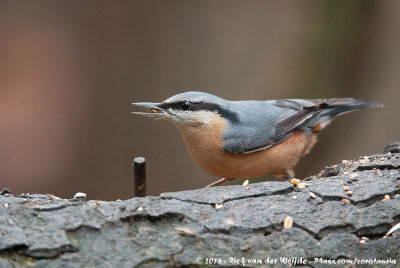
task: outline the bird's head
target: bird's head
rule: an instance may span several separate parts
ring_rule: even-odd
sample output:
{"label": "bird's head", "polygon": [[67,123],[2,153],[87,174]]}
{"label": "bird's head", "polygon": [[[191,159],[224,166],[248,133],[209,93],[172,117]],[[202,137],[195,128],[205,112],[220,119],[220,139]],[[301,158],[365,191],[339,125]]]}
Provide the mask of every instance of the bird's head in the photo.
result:
{"label": "bird's head", "polygon": [[187,92],[175,95],[167,99],[160,103],[150,103],[146,102],[132,103],[134,105],[148,109],[150,112],[134,112],[132,113],[159,119],[166,119],[182,126],[198,127],[209,123],[216,114],[226,118],[237,119],[237,115],[232,111],[229,110],[227,106],[228,101],[210,94],[202,92]]}

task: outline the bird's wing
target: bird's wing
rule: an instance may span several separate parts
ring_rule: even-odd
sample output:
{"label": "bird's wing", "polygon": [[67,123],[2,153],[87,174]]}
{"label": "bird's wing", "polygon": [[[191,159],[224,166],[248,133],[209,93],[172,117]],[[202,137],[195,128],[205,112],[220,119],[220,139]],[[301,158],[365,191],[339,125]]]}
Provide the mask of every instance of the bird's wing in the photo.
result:
{"label": "bird's wing", "polygon": [[248,103],[242,102],[239,107],[245,107],[248,109],[239,110],[240,124],[230,125],[228,130],[224,138],[224,151],[236,154],[253,152],[266,149],[289,138],[297,127],[313,116],[317,109],[314,102],[302,100],[275,100],[277,101],[258,102]]}
{"label": "bird's wing", "polygon": [[[237,154],[244,153],[249,153],[266,149],[276,144],[283,142],[292,136],[293,132],[299,129],[307,131],[311,134],[313,126],[318,122],[328,120],[337,115],[350,111],[366,107],[377,106],[376,103],[364,100],[357,100],[350,98],[334,98],[330,99],[316,99],[312,100],[296,99],[268,101],[257,107],[253,104],[255,109],[252,116],[247,115],[253,111],[247,109],[245,119],[251,122],[243,122],[238,126],[232,125],[230,131],[226,134],[224,148],[226,152]],[[266,111],[262,115],[260,111]]]}

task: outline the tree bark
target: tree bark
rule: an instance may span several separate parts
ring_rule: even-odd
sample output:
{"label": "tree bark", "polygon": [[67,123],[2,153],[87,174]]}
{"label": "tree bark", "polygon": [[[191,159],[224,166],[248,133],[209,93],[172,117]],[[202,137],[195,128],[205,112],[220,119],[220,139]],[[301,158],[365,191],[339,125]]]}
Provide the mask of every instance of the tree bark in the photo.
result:
{"label": "tree bark", "polygon": [[[385,149],[384,153],[347,161],[324,169],[321,173],[307,179],[305,188],[301,189],[287,182],[266,182],[250,184],[246,187],[241,185],[210,188],[179,192],[163,193],[158,197],[154,196],[111,202],[75,199],[65,200],[52,195],[32,194],[14,195],[5,190],[0,194],[0,267],[26,266],[35,267],[119,267],[210,266],[216,265],[257,267],[262,266],[286,267],[289,261],[308,267],[325,267],[328,261],[342,261],[349,266],[357,257],[359,267],[383,267],[376,261],[386,261],[389,267],[396,267],[400,260],[400,231],[385,237],[389,229],[400,221],[400,164],[399,143],[393,143]],[[289,217],[293,220],[292,228],[283,229],[283,221]]]}

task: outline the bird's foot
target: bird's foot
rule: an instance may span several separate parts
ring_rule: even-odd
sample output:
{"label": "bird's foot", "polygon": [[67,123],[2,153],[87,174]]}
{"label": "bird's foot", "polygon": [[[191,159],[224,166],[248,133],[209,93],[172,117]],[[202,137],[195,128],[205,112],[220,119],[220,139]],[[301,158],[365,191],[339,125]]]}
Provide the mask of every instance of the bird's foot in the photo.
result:
{"label": "bird's foot", "polygon": [[235,179],[233,178],[223,178],[221,179],[216,181],[206,186],[206,188],[211,187],[213,187],[218,186],[227,181],[230,181]]}
{"label": "bird's foot", "polygon": [[305,183],[301,183],[299,179],[294,178],[288,174],[287,173],[284,177],[284,178],[297,187],[301,190],[302,190],[306,187],[309,185]]}
{"label": "bird's foot", "polygon": [[288,181],[294,184],[296,184],[291,180],[297,180],[295,178],[288,174],[285,174],[283,177],[283,179]]}

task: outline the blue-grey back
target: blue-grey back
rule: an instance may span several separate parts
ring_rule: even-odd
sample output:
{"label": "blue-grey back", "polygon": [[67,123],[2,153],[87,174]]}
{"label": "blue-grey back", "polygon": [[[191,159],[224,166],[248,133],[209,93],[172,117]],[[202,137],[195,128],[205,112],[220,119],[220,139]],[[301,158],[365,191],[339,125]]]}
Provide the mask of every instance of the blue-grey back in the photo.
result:
{"label": "blue-grey back", "polygon": [[366,100],[358,100],[350,98],[333,98],[331,99],[321,99],[309,100],[301,99],[279,100],[257,101],[224,101],[223,105],[237,114],[238,121],[231,121],[227,120],[228,127],[223,135],[224,141],[224,150],[231,153],[247,153],[265,149],[276,144],[284,141],[290,137],[295,131],[300,129],[311,135],[314,133],[314,127],[318,123],[330,122],[331,118],[350,111],[368,107],[382,107],[380,104]]}
{"label": "blue-grey back", "polygon": [[225,103],[230,110],[235,111],[240,122],[232,122],[228,120],[227,121],[228,126],[224,134],[225,148],[228,152],[239,153],[255,150],[262,146],[266,146],[274,135],[275,136],[277,123],[279,119],[295,111],[291,109],[278,107],[279,106],[274,105],[275,101],[233,101]]}

